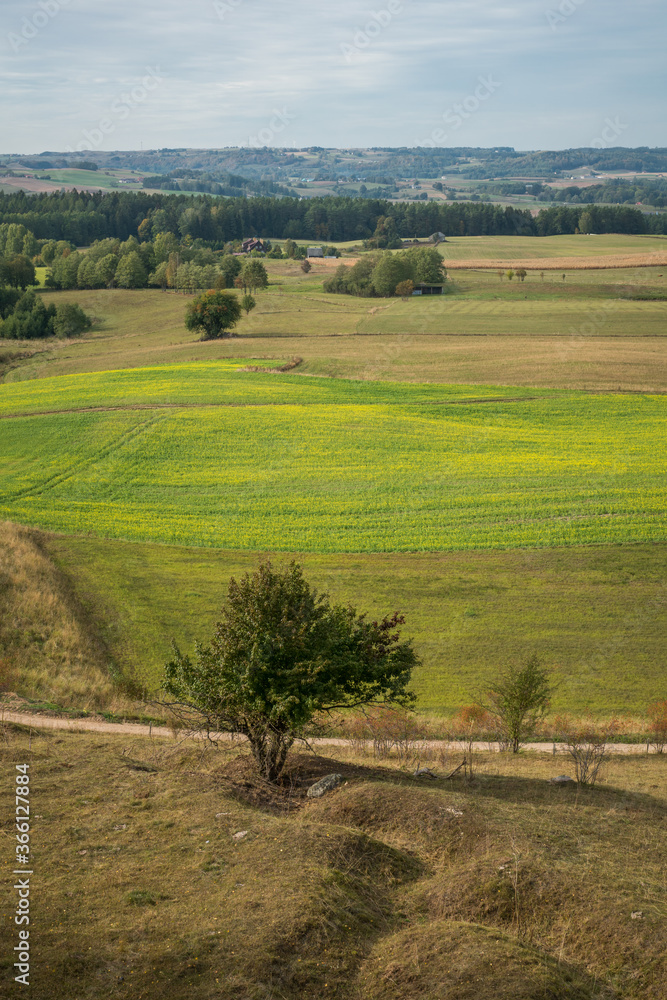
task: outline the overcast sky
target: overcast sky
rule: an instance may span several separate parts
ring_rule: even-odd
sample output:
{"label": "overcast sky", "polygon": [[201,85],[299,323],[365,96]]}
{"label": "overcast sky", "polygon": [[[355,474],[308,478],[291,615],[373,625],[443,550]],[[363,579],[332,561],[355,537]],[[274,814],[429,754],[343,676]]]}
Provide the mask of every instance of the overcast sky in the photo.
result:
{"label": "overcast sky", "polygon": [[0,152],[28,152],[84,148],[117,149],[251,145],[301,146],[506,145],[521,149],[551,149],[592,145],[667,146],[666,0],[439,0],[379,0],[371,5],[353,0],[33,0],[0,0]]}

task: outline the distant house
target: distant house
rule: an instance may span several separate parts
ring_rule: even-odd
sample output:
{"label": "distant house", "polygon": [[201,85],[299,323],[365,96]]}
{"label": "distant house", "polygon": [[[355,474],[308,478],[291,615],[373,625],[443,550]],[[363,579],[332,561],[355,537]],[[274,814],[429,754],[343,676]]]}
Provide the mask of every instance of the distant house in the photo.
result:
{"label": "distant house", "polygon": [[314,246],[307,248],[307,258],[324,258],[323,248]]}
{"label": "distant house", "polygon": [[443,294],[443,284],[437,284],[417,283],[414,288],[412,295],[439,295]]}
{"label": "distant house", "polygon": [[241,253],[249,253],[255,250],[262,252],[267,252],[264,243],[256,237],[243,239]]}

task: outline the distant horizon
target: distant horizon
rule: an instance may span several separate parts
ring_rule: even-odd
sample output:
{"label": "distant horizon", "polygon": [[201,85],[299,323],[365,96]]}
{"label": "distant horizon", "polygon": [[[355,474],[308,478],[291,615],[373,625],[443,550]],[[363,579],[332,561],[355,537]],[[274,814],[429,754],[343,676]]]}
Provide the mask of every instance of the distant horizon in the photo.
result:
{"label": "distant horizon", "polygon": [[[37,152],[0,150],[0,156],[28,156],[32,157],[55,156],[75,156],[84,158],[98,153],[108,156],[113,154],[176,151],[196,152],[201,151],[225,151],[246,149],[250,152],[260,152],[267,150],[286,152],[301,152],[321,149],[330,152],[388,150],[411,150],[435,148],[427,146],[384,145],[368,146],[325,146],[318,143],[304,146],[284,146],[272,145],[250,148],[242,145],[212,146],[153,146],[84,150],[41,150]],[[524,148],[504,144],[495,143],[488,145],[434,147],[443,150],[463,149],[476,150],[509,150],[520,153],[536,153],[565,152],[579,150],[601,151],[600,147],[590,146],[563,146]],[[619,145],[604,147],[605,152],[616,150],[639,151],[643,150],[656,151],[667,150],[667,146],[645,144],[633,146]]]}

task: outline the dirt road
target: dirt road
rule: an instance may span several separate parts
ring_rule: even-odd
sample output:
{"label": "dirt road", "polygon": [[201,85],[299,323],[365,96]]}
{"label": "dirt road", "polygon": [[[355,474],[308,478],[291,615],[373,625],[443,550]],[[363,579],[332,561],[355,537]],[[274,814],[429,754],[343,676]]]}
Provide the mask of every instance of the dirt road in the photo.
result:
{"label": "dirt road", "polygon": [[[124,736],[150,736],[174,738],[172,730],[164,726],[152,726],[135,723],[112,723],[97,719],[71,719],[27,713],[0,710],[0,721],[16,723],[38,729],[48,729],[75,732],[93,732],[113,734]],[[646,743],[616,743],[613,751],[619,754],[646,755]],[[525,744],[525,749],[536,752],[553,753],[555,745],[556,752],[563,752],[564,745],[547,742]],[[314,739],[309,741],[312,745],[329,746],[349,746],[349,740],[331,737]],[[445,741],[427,740],[419,744],[425,748],[457,749],[463,744]],[[482,751],[498,750],[498,744],[485,742],[474,743],[474,749]],[[211,734],[220,739],[232,739],[230,733]],[[654,753],[655,749],[651,748],[650,752]]]}

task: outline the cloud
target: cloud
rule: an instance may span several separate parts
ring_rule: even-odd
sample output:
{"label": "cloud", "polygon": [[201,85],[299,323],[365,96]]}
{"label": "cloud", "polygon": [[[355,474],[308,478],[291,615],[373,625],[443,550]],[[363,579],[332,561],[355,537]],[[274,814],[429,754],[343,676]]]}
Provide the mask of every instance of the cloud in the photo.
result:
{"label": "cloud", "polygon": [[[309,0],[217,0],[141,0],[42,0],[53,13],[45,16],[38,1],[4,0],[0,8],[0,45],[4,45],[0,86],[12,99],[3,102],[0,124],[4,151],[66,147],[82,130],[92,128],[122,94],[138,87],[150,68],[162,81],[107,138],[106,148],[170,145],[216,146],[238,144],[265,127],[275,107],[288,107],[295,120],[274,141],[287,145],[405,145],[438,126],[449,106],[469,95],[480,75],[494,74],[503,84],[453,138],[455,144],[554,147],[582,144],[608,114],[632,112],[632,127],[622,139],[628,144],[667,144],[659,81],[665,74],[661,32],[667,21],[662,0],[637,0],[631,8],[622,0],[558,0],[517,0],[498,4],[491,0],[378,0],[374,5],[351,0],[319,5]],[[546,15],[561,8],[572,11],[553,27]]]}

